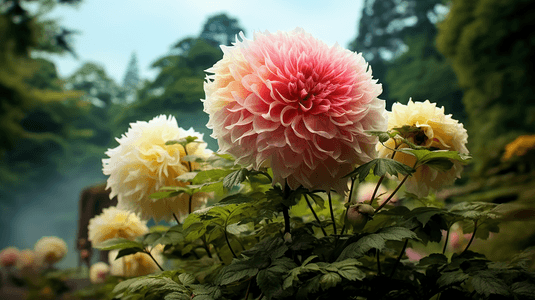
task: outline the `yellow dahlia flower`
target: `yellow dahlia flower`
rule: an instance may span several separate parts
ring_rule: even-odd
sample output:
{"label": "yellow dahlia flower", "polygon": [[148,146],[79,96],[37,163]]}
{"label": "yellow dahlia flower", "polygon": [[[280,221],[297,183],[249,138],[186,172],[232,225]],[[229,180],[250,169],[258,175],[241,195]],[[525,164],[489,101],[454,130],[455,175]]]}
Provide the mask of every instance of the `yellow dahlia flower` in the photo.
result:
{"label": "yellow dahlia flower", "polygon": [[[124,256],[118,259],[115,259],[119,251],[120,250],[112,250],[109,254],[109,261],[111,265],[110,271],[112,276],[133,277],[147,275],[159,271],[160,269],[148,254],[139,252],[134,254]],[[157,245],[151,250],[151,254],[161,266],[163,263],[163,257],[162,253],[164,246],[162,245]]]}
{"label": "yellow dahlia flower", "polygon": [[90,267],[89,271],[89,275],[91,283],[96,284],[100,283],[104,283],[106,279],[110,272],[110,266],[107,264],[103,262],[97,262]]}
{"label": "yellow dahlia flower", "polygon": [[88,239],[92,242],[92,246],[96,247],[103,242],[112,238],[124,238],[133,240],[136,237],[150,232],[145,222],[140,220],[140,219],[136,214],[129,211],[119,209],[115,207],[104,208],[100,215],[96,216],[89,221],[88,230]]}
{"label": "yellow dahlia flower", "polygon": [[41,262],[49,264],[53,264],[63,259],[68,251],[67,249],[67,245],[63,239],[53,236],[48,237],[43,237],[39,240],[38,240],[34,246],[34,250],[37,257]]}
{"label": "yellow dahlia flower", "polygon": [[[160,199],[153,199],[149,196],[164,186],[183,186],[187,184],[175,179],[186,172],[199,167],[197,163],[184,161],[182,158],[187,155],[193,155],[208,158],[212,153],[203,141],[203,135],[190,129],[186,131],[178,126],[175,118],[161,115],[148,122],[139,121],[131,124],[129,129],[121,138],[117,139],[119,146],[106,152],[109,158],[103,160],[103,173],[109,176],[106,187],[111,189],[110,198],[118,196],[118,208],[134,211],[144,220],[152,218],[157,222],[161,220],[171,221],[174,213],[179,216],[184,216],[188,213],[189,203],[189,195],[183,194],[175,197]],[[187,144],[186,149],[180,144],[166,145],[167,141],[185,139],[188,136],[198,137],[195,142]],[[206,202],[209,195],[202,193],[193,196],[192,208],[198,207]]]}
{"label": "yellow dahlia flower", "polygon": [[[392,112],[388,112],[388,129],[400,128],[406,125],[421,129],[425,136],[404,136],[410,141],[415,144],[429,148],[454,151],[464,154],[469,154],[466,145],[468,136],[463,124],[452,118],[451,115],[445,115],[444,111],[444,107],[438,108],[435,103],[430,103],[428,99],[424,102],[414,102],[410,99],[407,105],[396,103],[392,105]],[[460,162],[454,161],[453,167],[449,170],[445,172],[441,172],[424,165],[425,166],[418,167],[416,172],[406,181],[406,190],[421,197],[427,196],[430,190],[438,190],[443,186],[452,184],[458,177],[459,179],[463,168]],[[416,160],[413,155],[397,152],[394,159],[412,167]],[[377,148],[380,157],[391,157],[393,151],[378,143]],[[384,144],[391,149],[396,147],[395,139],[390,139]],[[408,145],[397,145],[401,148],[408,147]]]}

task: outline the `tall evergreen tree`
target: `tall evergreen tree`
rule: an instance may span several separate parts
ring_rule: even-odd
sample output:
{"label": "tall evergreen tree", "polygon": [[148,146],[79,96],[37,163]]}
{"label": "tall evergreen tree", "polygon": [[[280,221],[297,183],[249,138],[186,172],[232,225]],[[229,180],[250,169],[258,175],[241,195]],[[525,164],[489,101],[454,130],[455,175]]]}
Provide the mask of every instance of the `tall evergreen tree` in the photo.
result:
{"label": "tall evergreen tree", "polygon": [[138,64],[137,57],[135,52],[133,52],[129,61],[123,81],[122,87],[124,91],[125,99],[128,104],[136,100],[137,89],[138,89],[140,84],[140,80]]}
{"label": "tall evergreen tree", "polygon": [[388,69],[394,66],[387,64],[408,50],[406,38],[417,34],[424,42],[422,52],[424,57],[437,55],[434,45],[434,38],[437,32],[435,24],[440,17],[443,0],[365,0],[364,6],[358,29],[358,35],[354,41],[350,43],[349,49],[354,51],[361,52],[372,67],[374,78],[378,78],[383,85],[383,93],[381,97],[387,100],[387,107],[391,106],[393,102],[390,98],[390,88],[384,81]]}

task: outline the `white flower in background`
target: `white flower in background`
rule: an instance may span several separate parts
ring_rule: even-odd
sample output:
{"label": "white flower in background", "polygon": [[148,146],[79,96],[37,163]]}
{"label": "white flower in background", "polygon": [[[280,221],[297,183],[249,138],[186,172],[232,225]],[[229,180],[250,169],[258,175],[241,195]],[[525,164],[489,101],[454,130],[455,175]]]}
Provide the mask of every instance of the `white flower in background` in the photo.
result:
{"label": "white flower in background", "polygon": [[[190,164],[193,170],[199,167],[197,163],[185,161],[181,158],[187,155],[193,155],[207,159],[213,152],[207,149],[202,134],[196,132],[191,128],[187,131],[177,126],[176,118],[161,115],[148,122],[139,121],[131,124],[129,129],[121,138],[117,139],[119,146],[107,151],[108,159],[103,159],[103,173],[109,176],[106,187],[111,189],[110,198],[118,196],[118,208],[129,210],[138,213],[142,219],[146,220],[152,218],[157,222],[161,220],[171,221],[174,213],[179,217],[187,215],[189,211],[189,195],[183,194],[175,197],[160,199],[153,199],[149,197],[163,186],[184,186],[188,183],[176,180],[178,176],[190,171]],[[192,208],[199,207],[207,201],[208,195],[204,193],[200,193],[192,197]],[[187,144],[186,149],[180,144],[166,145],[168,141],[184,139],[189,136],[198,137],[195,142]]]}
{"label": "white flower in background", "polygon": [[[139,252],[134,254],[124,256],[118,259],[116,259],[119,250],[113,250],[109,252],[109,260],[111,267],[110,271],[112,276],[134,277],[146,275],[156,272],[160,270],[156,263],[151,258],[148,254]],[[163,264],[163,257],[162,253],[164,246],[162,245],[157,245],[150,251],[152,256],[154,257],[160,266]]]}
{"label": "white flower in background", "polygon": [[116,207],[110,207],[108,208],[104,208],[102,213],[100,215],[96,216],[89,221],[88,230],[88,240],[91,241],[93,247],[97,247],[103,242],[112,238],[124,238],[132,240],[136,237],[150,232],[145,222],[140,220],[140,218],[135,214],[129,211],[119,209]]}
{"label": "white flower in background", "polygon": [[34,246],[34,250],[36,255],[40,262],[49,264],[53,264],[63,259],[68,251],[67,249],[67,245],[63,239],[53,236],[48,237],[43,237],[39,240],[38,240]]}
{"label": "white flower in background", "polygon": [[19,255],[19,251],[17,248],[13,247],[8,247],[3,249],[0,253],[0,266],[5,267],[10,267],[14,266],[17,262]]}
{"label": "white flower in background", "polygon": [[[462,154],[469,154],[466,145],[468,136],[463,124],[452,118],[451,115],[445,115],[444,108],[438,108],[435,103],[430,103],[428,99],[424,102],[414,102],[411,100],[405,105],[398,103],[394,103],[392,107],[392,112],[388,112],[388,129],[400,128],[406,125],[413,127],[419,128],[423,131],[424,135],[405,136],[409,141],[420,146],[444,150],[456,151]],[[444,186],[452,184],[458,177],[459,179],[463,168],[460,162],[454,161],[453,167],[449,170],[445,172],[438,171],[427,166],[421,166],[417,170],[406,182],[406,190],[421,197],[427,196],[430,190],[437,190]],[[412,167],[416,161],[415,157],[409,154],[397,152],[393,159]],[[391,157],[393,152],[378,142],[377,147],[380,157]],[[388,148],[395,148],[395,143],[393,139],[389,139],[385,144]],[[400,148],[407,148],[407,145],[401,145]]]}
{"label": "white flower in background", "polygon": [[[355,186],[356,192],[351,200],[351,204],[363,203],[364,202],[369,203],[377,184],[376,182],[363,182]],[[374,198],[379,198],[377,202],[380,206],[383,201],[387,199],[390,195],[392,191],[388,190],[383,184],[381,184]],[[392,199],[388,202],[392,204],[398,201],[399,199],[395,194]]]}
{"label": "white flower in background", "polygon": [[110,266],[107,264],[103,262],[99,262],[92,265],[89,270],[89,275],[91,283],[95,284],[104,283],[109,275],[110,273]]}

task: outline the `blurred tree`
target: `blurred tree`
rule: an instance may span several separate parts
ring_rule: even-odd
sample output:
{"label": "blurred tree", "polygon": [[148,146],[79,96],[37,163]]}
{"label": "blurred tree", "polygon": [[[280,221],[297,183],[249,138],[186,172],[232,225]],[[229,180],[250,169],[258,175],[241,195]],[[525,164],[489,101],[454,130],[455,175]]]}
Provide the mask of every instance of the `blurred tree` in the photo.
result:
{"label": "blurred tree", "polygon": [[415,101],[423,101],[427,99],[436,103],[438,107],[444,106],[446,114],[452,114],[454,118],[463,123],[466,122],[466,115],[462,101],[462,93],[455,74],[452,68],[445,58],[436,51],[430,55],[426,53],[428,41],[426,36],[418,35],[413,36],[409,36],[405,39],[405,43],[409,46],[409,50],[401,55],[401,56],[386,64],[388,70],[384,79],[384,83],[390,88],[390,101],[406,104],[411,97]]}
{"label": "blurred tree", "polygon": [[135,52],[133,52],[128,65],[126,71],[123,81],[122,87],[124,91],[126,103],[130,103],[136,100],[137,96],[137,91],[140,85],[140,81],[138,64],[137,57]]}
{"label": "blurred tree", "polygon": [[475,158],[475,170],[477,175],[485,175],[485,171],[498,164],[505,144],[522,134],[535,132],[535,65],[535,22],[535,2],[530,0],[481,0],[461,1],[452,1],[451,10],[447,19],[440,25],[437,40],[438,49],[449,59],[451,59],[461,87],[465,90],[463,99],[469,119],[470,148]]}
{"label": "blurred tree", "polygon": [[123,89],[116,84],[114,80],[108,77],[104,68],[96,63],[85,63],[67,79],[66,87],[71,90],[81,91],[85,92],[84,100],[88,101],[99,107],[109,107],[114,103],[123,103],[124,93]]}
{"label": "blurred tree", "polygon": [[238,19],[228,17],[226,14],[222,13],[211,17],[206,21],[200,34],[199,38],[203,39],[211,45],[217,47],[220,45],[225,45],[230,46],[233,41],[234,43],[237,33],[238,35],[241,31],[245,32],[239,25]]}
{"label": "blurred tree", "polygon": [[441,20],[448,8],[442,4],[443,0],[365,0],[362,14],[359,24],[358,35],[354,41],[350,43],[349,49],[353,51],[362,52],[365,58],[372,68],[374,78],[378,78],[383,85],[382,98],[387,100],[387,107],[390,108],[393,102],[390,93],[391,87],[384,82],[387,71],[395,66],[387,63],[407,51],[409,47],[406,43],[407,36],[419,36],[424,45],[418,45],[424,48],[418,52],[423,54],[423,58],[435,55],[437,51],[434,47],[434,38],[437,32],[435,23]]}
{"label": "blurred tree", "polygon": [[[6,150],[12,149],[18,139],[27,135],[20,122],[35,105],[76,97],[78,93],[66,93],[56,86],[56,89],[49,89],[42,86],[32,86],[30,80],[35,72],[43,66],[35,59],[30,55],[37,51],[52,53],[61,53],[70,49],[67,40],[70,33],[67,29],[59,29],[55,22],[43,19],[44,13],[51,10],[58,2],[54,1],[42,1],[38,3],[38,15],[31,15],[25,7],[27,1],[3,0],[0,3],[0,128],[0,155],[4,154]],[[79,1],[61,1],[61,3],[72,4]]]}

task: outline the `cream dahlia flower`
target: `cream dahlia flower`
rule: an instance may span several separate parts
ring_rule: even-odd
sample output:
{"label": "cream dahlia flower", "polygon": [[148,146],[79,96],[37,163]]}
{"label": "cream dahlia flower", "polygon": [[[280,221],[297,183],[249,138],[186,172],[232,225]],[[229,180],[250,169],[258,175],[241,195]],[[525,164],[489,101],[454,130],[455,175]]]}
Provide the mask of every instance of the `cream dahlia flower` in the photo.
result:
{"label": "cream dahlia flower", "polygon": [[88,240],[91,241],[93,247],[98,247],[103,242],[112,238],[124,238],[132,240],[137,237],[150,232],[145,222],[140,220],[140,219],[136,214],[129,211],[119,209],[116,207],[111,207],[107,208],[104,208],[102,213],[100,215],[96,216],[89,221],[88,230]]}
{"label": "cream dahlia flower", "polygon": [[53,264],[63,259],[68,251],[67,246],[64,240],[58,237],[54,236],[44,237],[38,240],[34,246],[34,250],[36,255],[40,262],[48,264]]}
{"label": "cream dahlia flower", "polygon": [[[466,145],[468,136],[463,124],[452,118],[451,115],[445,115],[444,111],[444,107],[438,108],[435,103],[430,103],[428,99],[424,102],[414,102],[410,99],[407,105],[396,103],[392,107],[392,112],[388,112],[388,129],[399,128],[406,125],[419,128],[422,130],[425,136],[407,136],[406,138],[413,143],[423,147],[445,150],[456,151],[463,154],[469,154]],[[427,166],[418,167],[416,172],[405,182],[406,190],[421,197],[427,196],[430,190],[437,190],[444,186],[452,184],[458,177],[459,179],[463,168],[460,162],[454,161],[453,167],[448,171],[444,172],[438,171]],[[413,155],[397,152],[393,159],[412,167],[416,161]],[[380,157],[391,157],[392,151],[378,143],[377,147]],[[384,144],[390,148],[395,148],[395,141],[391,139]],[[407,145],[398,145],[402,148],[407,147]]]}
{"label": "cream dahlia flower", "polygon": [[364,130],[385,130],[386,124],[384,116],[385,102],[377,98],[382,91],[382,86],[372,79],[371,69],[361,55],[344,49],[337,45],[330,47],[299,28],[289,32],[265,33],[254,33],[254,40],[247,40],[241,32],[241,40],[230,46],[221,46],[224,58],[206,71],[213,75],[208,75],[204,87],[205,92],[204,111],[210,115],[207,127],[213,129],[212,137],[217,138],[220,151],[235,156],[238,164],[255,169],[262,167],[272,167],[275,183],[288,184],[290,188],[297,189],[301,185],[309,189],[335,190],[342,193],[347,190],[347,180],[340,178],[353,170],[355,164],[364,164],[376,156],[375,146],[377,139],[366,134]]}
{"label": "cream dahlia flower", "polygon": [[[160,199],[153,199],[149,196],[164,186],[183,186],[187,184],[175,179],[189,170],[190,163],[181,159],[187,154],[207,158],[213,153],[206,146],[202,139],[203,135],[190,129],[186,131],[178,126],[175,118],[161,115],[147,122],[139,121],[131,124],[129,129],[121,138],[117,139],[119,146],[106,152],[109,158],[103,160],[103,173],[109,176],[106,188],[111,188],[110,199],[117,195],[118,199],[118,208],[134,211],[144,220],[152,218],[157,222],[161,220],[169,221],[173,219],[173,212],[179,216],[184,216],[188,213],[189,197],[186,193],[176,197]],[[188,136],[198,137],[197,142],[187,144],[186,149],[180,144],[166,145],[167,141],[184,139]],[[193,208],[198,207],[207,201],[208,195],[204,193],[200,193],[193,196]],[[193,169],[198,168],[198,163],[190,162]]]}
{"label": "cream dahlia flower", "polygon": [[8,247],[3,249],[0,253],[0,266],[5,267],[10,267],[15,266],[19,256],[19,251],[17,248],[13,247]]}
{"label": "cream dahlia flower", "polygon": [[91,283],[95,284],[104,283],[109,275],[110,273],[110,266],[107,264],[103,262],[97,262],[90,267],[89,271],[89,275]]}
{"label": "cream dahlia flower", "polygon": [[[124,256],[118,259],[115,259],[119,251],[120,250],[113,250],[109,252],[109,261],[111,265],[110,271],[112,276],[133,277],[147,275],[156,272],[160,270],[156,263],[151,258],[148,254],[139,252],[134,254]],[[164,246],[162,245],[157,245],[151,250],[151,254],[160,265],[160,267],[163,263],[163,257],[162,253]]]}

